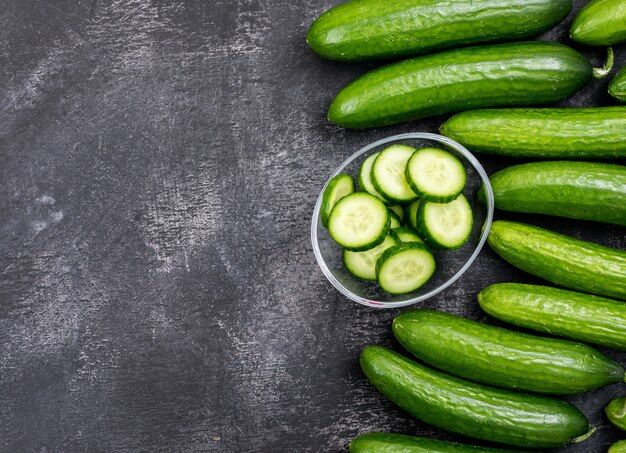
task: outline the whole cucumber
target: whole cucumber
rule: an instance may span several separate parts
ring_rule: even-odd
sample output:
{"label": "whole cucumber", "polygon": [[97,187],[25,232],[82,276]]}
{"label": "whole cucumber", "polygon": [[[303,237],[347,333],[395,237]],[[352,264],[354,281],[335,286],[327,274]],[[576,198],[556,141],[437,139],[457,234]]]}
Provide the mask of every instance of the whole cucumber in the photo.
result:
{"label": "whole cucumber", "polygon": [[385,348],[377,346],[368,346],[362,352],[360,358],[361,367],[372,384],[382,393],[403,409],[417,418],[433,425],[462,435],[515,446],[539,448],[550,448],[568,444],[588,432],[589,426],[585,416],[575,407],[561,400],[543,396],[527,394],[493,388],[463,380],[423,366]]}
{"label": "whole cucumber", "polygon": [[385,125],[473,108],[508,105],[525,105],[555,102],[564,99],[582,87],[591,78],[592,68],[587,59],[572,49],[557,43],[537,42],[524,42],[465,48],[415,58],[396,63],[371,71],[343,88],[333,101],[328,112],[328,120],[343,127],[360,128]]}
{"label": "whole cucumber", "polygon": [[350,61],[404,56],[459,46],[465,44],[503,40],[513,40],[542,33],[563,20],[572,8],[571,0],[483,0],[479,2],[470,2],[463,0],[442,1],[438,0],[353,0],[338,5],[325,12],[310,27],[307,34],[307,41],[313,50],[323,57],[335,60]]}
{"label": "whole cucumber", "polygon": [[570,28],[570,35],[573,40],[583,44],[599,46],[608,46],[626,41],[626,2],[623,0],[592,0],[580,10],[574,19]]}
{"label": "whole cucumber", "polygon": [[[509,167],[497,172],[490,177],[496,208],[508,211],[551,215],[569,218],[589,220],[626,226],[626,166],[610,164],[583,162],[553,161],[549,162],[536,162]],[[479,198],[484,204],[485,200],[484,189],[479,190]]]}
{"label": "whole cucumber", "polygon": [[622,67],[611,81],[608,87],[608,91],[611,96],[623,102],[626,102],[626,66]]}
{"label": "whole cucumber", "polygon": [[511,264],[529,273],[547,280],[558,285],[595,294],[626,299],[626,251],[611,248],[579,240],[544,229],[520,223],[500,220],[493,222],[488,238],[488,243],[494,251]]}
{"label": "whole cucumber", "polygon": [[582,158],[597,159],[626,157],[626,107],[571,108],[485,109],[459,113],[443,123],[440,129],[442,134],[455,140],[474,151],[515,157],[550,158]]}
{"label": "whole cucumber", "polygon": [[608,453],[626,453],[626,440],[621,440],[614,443],[609,446]]}
{"label": "whole cucumber", "polygon": [[626,430],[626,398],[618,398],[611,401],[605,408],[605,412],[611,423],[622,430]]}
{"label": "whole cucumber", "polygon": [[518,450],[515,451],[484,447],[475,446],[433,439],[398,434],[386,433],[369,433],[357,437],[350,442],[349,449],[349,453],[522,453]]}
{"label": "whole cucumber", "polygon": [[626,303],[597,296],[544,286],[514,283],[499,283],[487,287],[478,294],[479,305],[488,314],[503,321],[522,327],[541,332],[605,346],[626,351]]}
{"label": "whole cucumber", "polygon": [[536,336],[487,325],[442,312],[421,309],[409,312],[396,317],[393,322],[393,332],[401,345],[419,359],[439,369],[472,381],[495,386],[540,393],[557,394],[577,394],[624,380],[624,369],[617,363],[591,347],[570,341]]}

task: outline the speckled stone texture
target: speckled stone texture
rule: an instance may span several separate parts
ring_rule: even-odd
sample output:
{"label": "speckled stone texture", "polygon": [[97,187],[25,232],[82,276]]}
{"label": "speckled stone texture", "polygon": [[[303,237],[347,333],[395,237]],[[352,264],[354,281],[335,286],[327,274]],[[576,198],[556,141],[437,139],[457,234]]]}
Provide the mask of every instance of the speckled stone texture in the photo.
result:
{"label": "speckled stone texture", "polygon": [[[325,108],[340,87],[375,64],[340,64],[321,60],[308,49],[303,36],[312,20],[336,1],[232,0],[1,0],[0,15],[0,450],[8,452],[111,451],[343,451],[353,435],[379,430],[454,438],[403,414],[371,387],[358,369],[357,354],[367,343],[393,345],[389,321],[401,311],[375,311],[345,300],[326,281],[316,265],[309,240],[309,220],[320,186],[336,166],[350,153],[373,140],[404,131],[436,131],[443,118],[369,131],[344,131],[325,122]],[[486,320],[474,301],[478,291],[493,281],[536,281],[485,250],[465,277],[425,306]],[[602,451],[621,434],[604,419],[603,408],[610,398],[626,393],[621,384],[571,399],[599,430],[588,442],[567,451]],[[516,218],[616,247],[626,248],[623,228],[535,216],[497,216]],[[593,82],[565,105],[607,105],[606,80]],[[544,38],[566,42],[569,19]],[[515,161],[482,157],[489,173]],[[604,58],[603,50],[585,51],[597,65]],[[617,65],[626,64],[626,47],[617,47]],[[626,365],[626,354],[608,353]]]}

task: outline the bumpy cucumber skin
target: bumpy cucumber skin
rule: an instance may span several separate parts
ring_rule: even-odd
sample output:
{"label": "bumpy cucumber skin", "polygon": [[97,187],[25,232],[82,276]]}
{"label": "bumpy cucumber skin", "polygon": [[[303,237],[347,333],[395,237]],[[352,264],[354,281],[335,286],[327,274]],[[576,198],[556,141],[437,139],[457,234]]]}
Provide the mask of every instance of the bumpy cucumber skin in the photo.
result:
{"label": "bumpy cucumber skin", "polygon": [[544,229],[520,223],[500,220],[493,222],[488,238],[488,242],[492,249],[504,259],[513,265],[531,274],[545,279],[558,285],[582,291],[605,296],[626,299],[626,251],[605,247],[600,245],[579,240]]}
{"label": "bumpy cucumber skin", "polygon": [[507,450],[469,445],[421,437],[389,433],[369,433],[357,437],[350,442],[349,449],[349,453],[522,453],[518,450]]}
{"label": "bumpy cucumber skin", "polygon": [[463,435],[514,446],[537,448],[549,448],[565,445],[588,431],[588,423],[584,415],[575,407],[558,399],[497,389],[474,383],[430,369],[382,347],[369,345],[362,352],[360,358],[361,368],[370,381],[380,392],[413,416],[435,426]]}
{"label": "bumpy cucumber skin", "polygon": [[[599,163],[560,161],[552,162],[537,162],[512,166],[495,173],[490,177],[496,208],[508,211],[543,214],[602,222],[626,226],[626,166]],[[479,192],[479,199],[485,204],[485,194],[482,188]]]}
{"label": "bumpy cucumber skin", "polygon": [[605,411],[606,415],[613,425],[623,430],[626,430],[626,398],[618,398],[613,400],[606,406]]}
{"label": "bumpy cucumber skin", "polygon": [[564,99],[579,89],[591,78],[592,68],[588,60],[579,53],[561,44],[542,42],[517,43],[475,47],[453,50],[406,60],[374,70],[357,79],[342,89],[330,105],[328,116],[330,122],[349,128],[362,128],[386,125],[463,110],[485,107],[550,103]]}
{"label": "bumpy cucumber skin", "polygon": [[611,445],[608,450],[608,453],[626,453],[626,440],[621,440],[611,444]]}
{"label": "bumpy cucumber skin", "polygon": [[441,134],[456,140],[473,151],[516,157],[546,158],[603,159],[626,157],[626,107],[617,106],[613,107],[581,108],[547,108],[485,109],[459,113],[442,124],[440,130]]}
{"label": "bumpy cucumber skin", "polygon": [[596,46],[607,46],[626,41],[626,3],[622,0],[592,0],[580,10],[574,19],[570,28],[570,36],[575,41],[584,44]]}
{"label": "bumpy cucumber skin", "polygon": [[488,314],[503,321],[522,327],[545,333],[605,346],[620,350],[626,350],[626,303],[588,294],[544,286],[514,283],[499,283],[487,287],[478,294],[479,305]]}
{"label": "bumpy cucumber skin", "polygon": [[626,102],[626,65],[616,74],[609,84],[608,89],[609,94],[613,97],[623,102]]}
{"label": "bumpy cucumber skin", "polygon": [[307,34],[307,41],[313,50],[322,57],[343,61],[350,61],[397,57],[429,52],[440,49],[455,47],[465,44],[503,40],[514,40],[542,33],[563,20],[572,8],[571,0],[484,0],[480,2],[442,2],[438,0],[360,0],[343,3],[323,13],[311,26]]}
{"label": "bumpy cucumber skin", "polygon": [[[355,188],[354,182],[350,175],[343,173],[332,178],[329,182],[324,192],[322,204],[320,214],[321,212],[321,220],[324,227],[328,228],[328,220],[333,206],[330,202],[330,197],[332,192],[338,184],[342,182],[351,185],[351,192],[354,192]],[[339,200],[335,200],[335,203]]]}
{"label": "bumpy cucumber skin", "polygon": [[436,311],[423,309],[404,313],[393,320],[393,333],[404,348],[421,360],[439,369],[463,378],[488,385],[540,393],[567,395],[580,393],[622,381],[624,377],[624,370],[620,365],[589,346],[565,340],[545,338],[478,323],[464,318]]}

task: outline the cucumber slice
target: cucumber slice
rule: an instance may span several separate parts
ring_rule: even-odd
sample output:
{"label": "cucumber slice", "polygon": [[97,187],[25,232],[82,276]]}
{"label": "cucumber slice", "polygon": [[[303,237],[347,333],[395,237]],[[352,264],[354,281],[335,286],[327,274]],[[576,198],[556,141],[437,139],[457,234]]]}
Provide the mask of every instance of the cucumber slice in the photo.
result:
{"label": "cucumber slice", "polygon": [[371,173],[371,180],[376,190],[388,200],[398,203],[408,203],[418,198],[417,194],[411,189],[406,180],[405,175],[405,169],[407,162],[415,150],[411,147],[404,145],[392,145],[381,151],[376,158],[372,166]]}
{"label": "cucumber slice", "polygon": [[416,290],[428,281],[435,271],[435,261],[433,255],[423,244],[415,243],[402,243],[385,250],[379,258],[376,265],[376,272],[378,283],[382,289],[391,294],[405,294]]}
{"label": "cucumber slice", "polygon": [[407,181],[412,190],[424,200],[442,203],[454,200],[464,189],[466,182],[466,173],[462,163],[458,158],[449,152],[441,149],[428,147],[420,149],[413,153],[406,166],[405,175]]}
{"label": "cucumber slice", "polygon": [[370,249],[382,243],[389,230],[390,219],[389,212],[383,202],[373,195],[363,192],[356,192],[346,196],[337,202],[330,215],[328,225],[330,235],[336,243],[348,250],[361,251]]}
{"label": "cucumber slice", "polygon": [[361,190],[371,194],[381,199],[386,203],[388,202],[383,195],[378,192],[374,186],[371,180],[371,172],[372,166],[377,157],[379,153],[378,152],[369,156],[364,160],[359,169],[358,178],[358,183]]}
{"label": "cucumber slice", "polygon": [[390,209],[389,208],[390,222],[390,227],[391,229],[400,227],[401,225],[401,221],[399,217],[396,213],[396,212]]}
{"label": "cucumber slice", "polygon": [[376,280],[376,263],[381,254],[387,249],[397,244],[397,241],[390,235],[388,235],[381,244],[369,250],[358,252],[344,250],[343,255],[344,264],[347,270],[356,277],[365,280]]}
{"label": "cucumber slice", "polygon": [[466,243],[471,233],[473,224],[473,214],[470,206],[465,196],[461,194],[453,201],[446,203],[422,202],[417,213],[417,229],[426,242],[434,248],[443,249],[458,249]]}
{"label": "cucumber slice", "polygon": [[355,185],[351,176],[342,173],[342,174],[337,175],[330,180],[323,194],[321,210],[321,220],[324,227],[328,227],[328,219],[335,204],[343,197],[355,191]]}
{"label": "cucumber slice", "polygon": [[415,231],[409,228],[405,227],[401,227],[397,228],[393,228],[390,233],[393,238],[399,243],[412,242],[423,243],[422,239],[419,237]]}
{"label": "cucumber slice", "polygon": [[404,220],[406,225],[414,229],[417,229],[417,213],[420,203],[420,199],[414,201],[405,208],[405,216]]}
{"label": "cucumber slice", "polygon": [[404,217],[404,211],[403,207],[399,205],[394,205],[396,206],[390,206],[389,209],[396,213],[398,216],[400,221],[402,221]]}

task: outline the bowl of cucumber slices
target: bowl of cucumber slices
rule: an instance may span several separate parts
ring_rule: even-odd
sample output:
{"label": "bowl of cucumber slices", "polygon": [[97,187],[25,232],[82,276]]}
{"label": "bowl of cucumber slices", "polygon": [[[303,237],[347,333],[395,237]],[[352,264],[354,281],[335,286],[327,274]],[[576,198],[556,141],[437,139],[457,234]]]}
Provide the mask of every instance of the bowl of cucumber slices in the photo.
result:
{"label": "bowl of cucumber slices", "polygon": [[[323,187],[315,205],[311,227],[311,237],[314,254],[323,274],[343,295],[360,304],[380,308],[395,308],[419,303],[439,293],[456,281],[476,259],[488,236],[493,216],[494,200],[489,178],[478,160],[462,145],[444,136],[430,133],[406,133],[378,140],[355,152],[337,168]],[[483,203],[478,201],[477,192],[483,190]]]}

